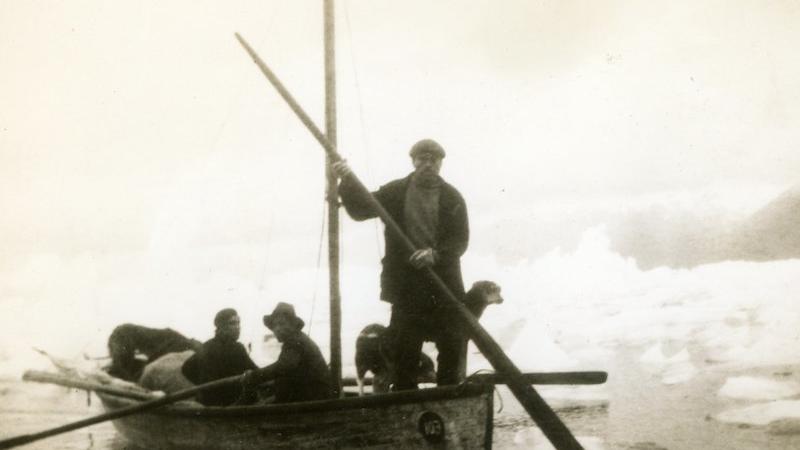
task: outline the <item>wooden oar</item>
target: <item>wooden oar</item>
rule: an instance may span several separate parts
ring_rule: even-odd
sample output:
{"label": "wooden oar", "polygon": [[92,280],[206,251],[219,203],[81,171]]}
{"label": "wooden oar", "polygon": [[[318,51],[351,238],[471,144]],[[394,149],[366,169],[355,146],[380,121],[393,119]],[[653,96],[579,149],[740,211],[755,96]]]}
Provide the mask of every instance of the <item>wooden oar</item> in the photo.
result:
{"label": "wooden oar", "polygon": [[[606,382],[608,375],[606,371],[577,371],[573,372],[554,372],[532,373],[524,373],[518,378],[524,383],[536,385],[593,385],[602,384]],[[491,384],[508,384],[508,378],[501,374],[491,373],[478,373],[467,378],[467,379],[478,383]]]}
{"label": "wooden oar", "polygon": [[[521,379],[526,383],[537,385],[593,385],[602,384],[607,381],[608,374],[604,371],[571,371],[569,372],[541,372],[523,373]],[[504,376],[494,373],[479,373],[468,377],[468,381],[484,384],[506,384],[507,380]],[[342,379],[342,385],[346,387],[353,387],[358,385],[357,380],[351,377],[346,377]],[[368,386],[373,385],[373,377],[368,377],[363,380],[363,385]]]}
{"label": "wooden oar", "polygon": [[0,440],[0,449],[6,449],[26,444],[45,438],[99,423],[135,414],[153,409],[195,396],[197,393],[234,383],[238,383],[241,376],[232,376],[201,385],[179,391],[159,398],[121,409],[40,432],[31,434],[23,435],[8,439]]}
{"label": "wooden oar", "polygon": [[[522,373],[503,351],[497,343],[478,322],[472,314],[430,267],[425,267],[426,273],[444,296],[443,298],[466,326],[475,344],[495,369],[507,378],[509,388],[530,416],[554,446],[559,450],[570,450],[583,448],[555,413],[530,384],[525,383],[521,378]],[[272,85],[325,150],[331,163],[343,160],[335,148],[283,85],[277,77],[242,37],[236,32],[237,39]],[[357,177],[354,173],[350,173],[350,179],[364,195],[366,199],[389,230],[398,237],[411,254],[417,249],[395,221]]]}
{"label": "wooden oar", "polygon": [[151,392],[140,387],[136,388],[107,384],[74,377],[62,374],[32,370],[25,372],[22,378],[25,381],[29,381],[52,384],[67,387],[90,391],[107,393],[131,399],[147,401],[162,397],[157,397]]}

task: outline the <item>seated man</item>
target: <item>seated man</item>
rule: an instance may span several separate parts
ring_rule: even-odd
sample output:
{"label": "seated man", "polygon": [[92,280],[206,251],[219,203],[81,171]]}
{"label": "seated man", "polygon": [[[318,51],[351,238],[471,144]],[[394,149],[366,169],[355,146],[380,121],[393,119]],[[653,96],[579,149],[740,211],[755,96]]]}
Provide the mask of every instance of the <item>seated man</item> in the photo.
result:
{"label": "seated man", "polygon": [[[202,384],[224,378],[241,374],[248,370],[256,369],[257,367],[250,357],[242,344],[238,342],[240,331],[240,319],[235,309],[227,308],[218,312],[214,318],[215,336],[203,344],[201,348],[182,365],[182,373],[190,381],[195,384]],[[207,406],[227,406],[235,402],[241,394],[241,386],[234,383],[198,393],[197,400]]]}
{"label": "seated man", "polygon": [[[195,350],[202,344],[194,339],[190,339],[171,329],[158,329],[127,323],[118,326],[113,330],[108,340],[108,348],[112,361],[108,371],[109,375],[129,381],[137,382],[145,365],[168,353]],[[146,356],[146,360],[136,359],[136,353]]]}
{"label": "seated man", "polygon": [[293,306],[280,302],[271,315],[265,315],[263,319],[265,326],[271,329],[282,346],[281,352],[276,362],[263,368],[246,372],[242,379],[245,392],[239,403],[250,403],[255,400],[255,390],[260,385],[272,380],[275,403],[283,403],[326,399],[333,396],[330,371],[318,347],[308,336],[301,332],[305,322],[296,316]]}

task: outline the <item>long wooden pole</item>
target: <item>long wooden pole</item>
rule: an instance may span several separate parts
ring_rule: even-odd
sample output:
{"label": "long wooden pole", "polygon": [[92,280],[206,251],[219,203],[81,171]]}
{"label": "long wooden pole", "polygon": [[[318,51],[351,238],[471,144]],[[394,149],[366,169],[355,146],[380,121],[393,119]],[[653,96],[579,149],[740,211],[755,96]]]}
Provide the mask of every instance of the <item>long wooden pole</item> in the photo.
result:
{"label": "long wooden pole", "polygon": [[[533,387],[523,381],[520,371],[464,305],[454,295],[443,281],[430,267],[426,267],[425,271],[443,295],[448,304],[466,325],[476,346],[499,373],[506,377],[509,388],[531,417],[554,446],[560,450],[582,449],[582,447],[564,424]],[[330,161],[342,160],[335,148],[325,137],[303,109],[289,93],[280,81],[243,38],[237,32],[236,37],[274,87],[326,151]],[[351,180],[365,195],[368,202],[385,224],[401,241],[404,246],[412,253],[417,249],[400,227],[357,177],[354,172],[350,174]]]}
{"label": "long wooden pole", "polygon": [[[332,160],[329,155],[326,159],[327,194],[328,210],[328,257],[329,279],[330,339],[330,364],[332,383],[338,395],[343,397],[342,382],[341,339],[341,301],[339,277],[339,209],[337,177],[331,167]],[[325,90],[326,94],[325,99],[326,137],[328,142],[335,148],[337,144],[336,90],[335,65],[335,33],[334,0],[324,0]]]}
{"label": "long wooden pole", "polygon": [[341,156],[337,153],[336,148],[328,141],[326,137],[315,124],[289,92],[278,78],[256,53],[240,34],[235,33],[235,37],[251,57],[255,63],[284,100],[307,128],[322,147],[326,150],[327,154],[333,161],[337,161],[341,160]]}
{"label": "long wooden pole", "polygon": [[26,444],[42,439],[106,421],[128,416],[157,408],[185,399],[190,398],[203,391],[238,382],[241,376],[232,376],[169,394],[160,398],[110,412],[40,432],[31,434],[23,435],[8,439],[0,440],[0,449],[7,449]]}
{"label": "long wooden pole", "polygon": [[[603,371],[574,371],[572,372],[541,372],[523,373],[520,378],[526,383],[537,385],[596,385],[606,383],[608,374]],[[468,377],[468,381],[483,384],[506,384],[507,380],[501,375],[493,373],[480,373]],[[348,377],[342,380],[344,386],[353,387],[358,385],[357,379]],[[373,385],[373,378],[367,377],[361,381],[365,387]]]}

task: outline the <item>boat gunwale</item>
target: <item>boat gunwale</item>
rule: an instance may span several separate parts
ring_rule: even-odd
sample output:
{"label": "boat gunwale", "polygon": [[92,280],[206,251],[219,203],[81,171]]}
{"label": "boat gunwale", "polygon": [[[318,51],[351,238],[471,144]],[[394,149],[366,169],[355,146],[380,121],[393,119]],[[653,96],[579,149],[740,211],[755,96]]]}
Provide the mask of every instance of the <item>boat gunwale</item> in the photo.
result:
{"label": "boat gunwale", "polygon": [[[208,417],[215,417],[260,416],[293,413],[301,413],[324,412],[351,409],[398,405],[431,401],[448,400],[480,396],[487,394],[491,394],[494,389],[492,385],[472,383],[464,383],[459,385],[428,388],[416,390],[386,393],[344,398],[292,403],[220,407],[216,406],[202,406],[170,405],[147,412],[150,414],[193,417],[203,416]],[[95,392],[105,403],[108,398],[120,403],[135,404],[140,402],[135,400],[106,392]]]}

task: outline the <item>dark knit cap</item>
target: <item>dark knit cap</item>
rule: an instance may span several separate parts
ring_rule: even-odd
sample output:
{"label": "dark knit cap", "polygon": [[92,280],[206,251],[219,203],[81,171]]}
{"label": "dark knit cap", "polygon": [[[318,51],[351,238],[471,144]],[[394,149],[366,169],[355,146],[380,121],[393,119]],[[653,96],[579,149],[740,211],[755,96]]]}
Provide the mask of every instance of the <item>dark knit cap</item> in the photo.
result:
{"label": "dark knit cap", "polygon": [[412,158],[416,157],[418,154],[429,153],[439,157],[440,158],[444,158],[446,154],[442,146],[435,141],[431,139],[425,139],[420,141],[413,145],[409,153]]}
{"label": "dark knit cap", "polygon": [[231,318],[238,315],[237,311],[232,308],[226,308],[219,311],[215,316],[214,321],[214,325],[218,328],[227,322]]}

